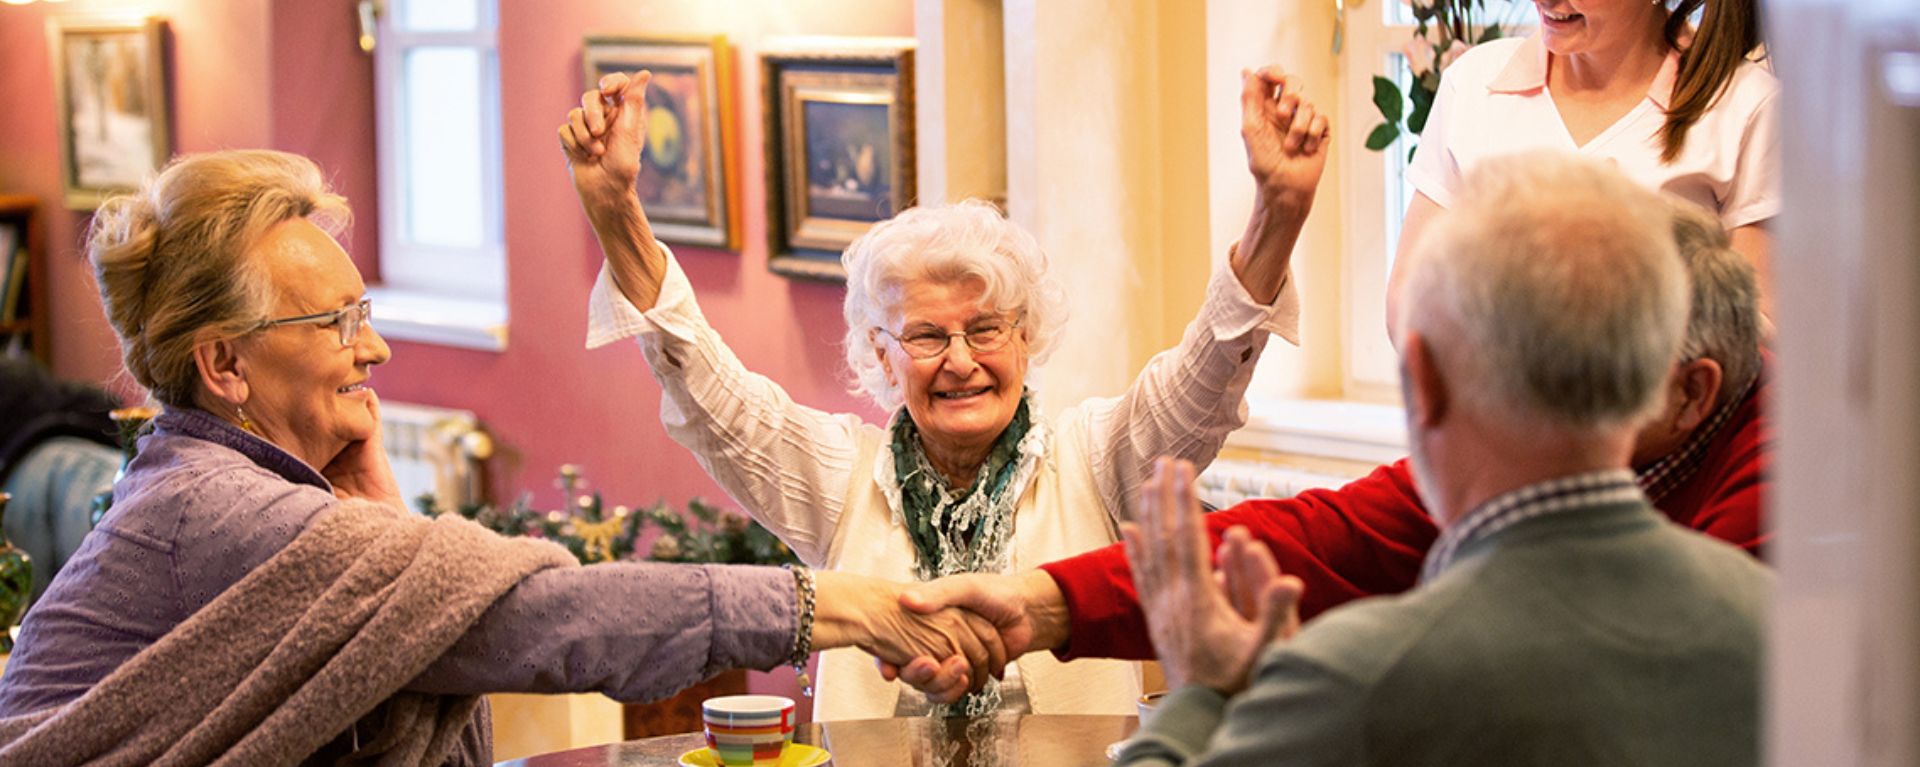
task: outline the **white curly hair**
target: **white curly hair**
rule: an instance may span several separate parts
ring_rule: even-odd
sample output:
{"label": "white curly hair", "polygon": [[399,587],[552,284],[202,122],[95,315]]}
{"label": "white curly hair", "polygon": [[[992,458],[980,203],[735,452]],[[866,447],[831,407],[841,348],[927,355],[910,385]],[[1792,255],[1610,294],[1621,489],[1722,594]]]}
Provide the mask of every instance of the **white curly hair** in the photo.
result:
{"label": "white curly hair", "polygon": [[1031,366],[1044,364],[1068,315],[1067,293],[1049,272],[1048,259],[1032,235],[1010,221],[991,203],[971,199],[956,204],[917,206],[878,224],[848,247],[842,257],[848,288],[843,311],[847,327],[844,343],[846,360],[852,379],[850,391],[867,397],[889,412],[903,403],[903,394],[888,378],[876,351],[885,340],[875,328],[898,332],[894,326],[905,284],[917,279],[948,283],[978,280],[984,287],[980,305],[990,311],[1020,317]]}

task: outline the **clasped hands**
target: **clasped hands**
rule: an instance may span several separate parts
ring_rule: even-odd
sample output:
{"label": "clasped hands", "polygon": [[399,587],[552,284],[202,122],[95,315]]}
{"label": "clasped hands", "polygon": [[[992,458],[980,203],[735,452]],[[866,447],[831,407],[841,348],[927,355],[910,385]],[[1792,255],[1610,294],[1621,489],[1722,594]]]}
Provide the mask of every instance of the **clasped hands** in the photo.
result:
{"label": "clasped hands", "polygon": [[[1262,651],[1273,641],[1291,637],[1299,628],[1297,606],[1304,587],[1300,579],[1281,574],[1270,552],[1241,527],[1227,529],[1217,550],[1217,568],[1208,554],[1211,547],[1194,484],[1195,470],[1187,461],[1162,458],[1137,493],[1132,521],[1123,523],[1122,530],[1135,583],[1155,649],[1171,685],[1199,684],[1230,695],[1247,687],[1249,674]],[[905,655],[876,652],[883,676],[902,680],[939,702],[951,702],[1004,671],[1004,663],[1027,652],[1058,647],[1069,635],[1065,600],[1051,576],[1040,570],[1017,575],[973,574],[954,576],[903,589],[899,597],[899,619],[907,623],[959,610],[990,665],[982,669],[970,653]]]}

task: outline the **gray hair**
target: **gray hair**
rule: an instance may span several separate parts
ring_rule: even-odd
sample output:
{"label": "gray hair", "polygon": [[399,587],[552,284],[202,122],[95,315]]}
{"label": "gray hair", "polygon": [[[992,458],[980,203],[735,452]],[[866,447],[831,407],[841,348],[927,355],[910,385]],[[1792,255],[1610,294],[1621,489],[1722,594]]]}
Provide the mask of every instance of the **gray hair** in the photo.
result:
{"label": "gray hair", "polygon": [[1049,273],[1048,259],[1033,236],[1004,217],[992,204],[976,199],[953,204],[915,207],[877,225],[847,248],[842,257],[848,288],[843,311],[847,327],[844,343],[846,358],[853,380],[851,391],[868,397],[886,411],[900,407],[904,395],[889,382],[876,352],[884,339],[872,331],[877,327],[893,331],[905,283],[922,279],[942,283],[977,281],[983,285],[982,305],[989,310],[1020,317],[1032,366],[1046,361],[1067,317],[1066,292]]}
{"label": "gray hair", "polygon": [[304,216],[336,236],[350,218],[344,199],[330,191],[316,166],[305,157],[276,151],[240,149],[178,157],[137,192],[108,199],[94,216],[87,237],[86,250],[107,317],[119,338],[127,371],[161,403],[179,408],[193,405],[197,376],[192,349],[205,339],[241,336],[266,317],[273,296],[260,265],[245,257],[273,225]]}
{"label": "gray hair", "polygon": [[1462,399],[1486,413],[1506,413],[1529,422],[1585,432],[1631,425],[1658,406],[1660,393],[1680,347],[1687,314],[1687,284],[1670,230],[1668,209],[1656,194],[1641,188],[1609,166],[1559,153],[1526,153],[1487,160],[1467,176],[1457,202],[1415,249],[1405,290],[1414,307],[1403,319],[1402,331],[1417,330],[1430,338],[1451,336],[1435,354]]}
{"label": "gray hair", "polygon": [[1759,374],[1761,363],[1761,331],[1756,273],[1748,259],[1731,248],[1730,238],[1718,218],[1697,205],[1671,195],[1666,198],[1672,212],[1673,236],[1691,282],[1691,307],[1686,336],[1679,358],[1686,360],[1708,358],[1718,363],[1723,373],[1718,402],[1725,404],[1743,391]]}

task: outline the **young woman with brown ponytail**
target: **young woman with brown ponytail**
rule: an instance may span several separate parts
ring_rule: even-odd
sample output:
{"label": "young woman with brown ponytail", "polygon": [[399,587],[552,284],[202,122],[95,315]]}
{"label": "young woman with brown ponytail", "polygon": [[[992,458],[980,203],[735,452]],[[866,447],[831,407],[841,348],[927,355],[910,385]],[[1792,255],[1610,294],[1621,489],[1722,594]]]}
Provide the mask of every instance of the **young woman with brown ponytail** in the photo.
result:
{"label": "young woman with brown ponytail", "polygon": [[1779,151],[1772,117],[1778,85],[1765,63],[1757,0],[1534,0],[1541,24],[1534,35],[1480,44],[1447,69],[1408,176],[1417,191],[1403,225],[1399,251],[1405,254],[1437,211],[1449,206],[1462,175],[1487,157],[1544,148],[1608,159],[1640,184],[1689,200],[1717,214],[1737,250],[1754,262],[1760,277],[1763,310],[1770,312],[1769,238],[1764,223],[1778,212]]}

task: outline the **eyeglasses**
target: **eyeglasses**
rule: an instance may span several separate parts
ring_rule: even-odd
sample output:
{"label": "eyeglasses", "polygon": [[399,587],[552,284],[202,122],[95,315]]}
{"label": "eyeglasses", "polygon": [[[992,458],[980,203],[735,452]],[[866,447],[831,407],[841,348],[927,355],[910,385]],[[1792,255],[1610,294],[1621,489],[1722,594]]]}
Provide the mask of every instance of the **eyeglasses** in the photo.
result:
{"label": "eyeglasses", "polygon": [[909,356],[915,359],[930,359],[944,354],[948,349],[953,337],[964,337],[969,348],[975,353],[991,353],[1005,346],[1019,326],[1019,320],[988,319],[973,325],[961,332],[947,332],[931,326],[919,326],[905,331],[905,335],[897,335],[883,328],[874,328],[880,332],[894,339]]}
{"label": "eyeglasses", "polygon": [[259,330],[288,325],[311,324],[325,326],[331,325],[337,328],[338,337],[343,348],[352,346],[362,326],[371,322],[371,299],[363,299],[338,310],[273,320],[264,321],[255,328]]}

